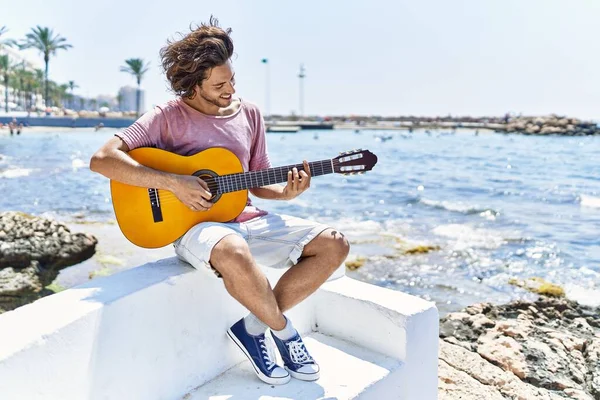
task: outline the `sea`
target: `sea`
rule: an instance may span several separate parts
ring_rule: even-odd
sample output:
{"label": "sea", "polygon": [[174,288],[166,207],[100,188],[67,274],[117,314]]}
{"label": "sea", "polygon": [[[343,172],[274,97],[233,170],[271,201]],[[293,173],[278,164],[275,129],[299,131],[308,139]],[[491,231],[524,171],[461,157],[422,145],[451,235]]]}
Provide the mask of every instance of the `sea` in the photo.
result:
{"label": "sea", "polygon": [[[342,152],[358,149],[370,150],[379,159],[372,170],[360,175],[331,174],[312,178],[311,189],[290,202],[253,199],[255,205],[271,212],[290,214],[327,223],[345,234],[352,244],[348,276],[377,285],[415,295],[435,302],[442,314],[479,302],[505,303],[515,299],[532,299],[536,296],[517,284],[533,278],[560,285],[568,297],[584,304],[600,306],[600,137],[529,136],[470,130],[351,130],[305,130],[295,133],[267,133],[267,143],[273,167],[334,158]],[[11,136],[0,130],[0,211],[14,210],[53,218],[65,222],[114,223],[108,180],[88,170],[90,157],[116,130],[65,129],[31,133],[27,129],[19,136]]]}

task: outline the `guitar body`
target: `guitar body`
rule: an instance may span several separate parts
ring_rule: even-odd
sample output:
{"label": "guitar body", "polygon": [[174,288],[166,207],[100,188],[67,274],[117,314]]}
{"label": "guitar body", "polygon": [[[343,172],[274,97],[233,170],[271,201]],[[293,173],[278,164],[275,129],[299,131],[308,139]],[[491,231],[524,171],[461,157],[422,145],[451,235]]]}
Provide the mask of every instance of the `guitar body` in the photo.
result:
{"label": "guitar body", "polygon": [[[127,239],[140,247],[151,248],[161,247],[173,242],[196,224],[207,221],[224,222],[230,221],[238,216],[246,206],[249,191],[243,190],[220,194],[209,211],[194,212],[176,198],[173,193],[166,190],[151,189],[124,184],[111,179],[110,186],[114,210],[119,227]],[[243,172],[242,165],[235,154],[225,148],[211,148],[190,156],[182,156],[163,150],[152,148],[137,148],[128,153],[131,157],[143,165],[157,170],[184,175],[195,175],[201,177],[212,177]]]}

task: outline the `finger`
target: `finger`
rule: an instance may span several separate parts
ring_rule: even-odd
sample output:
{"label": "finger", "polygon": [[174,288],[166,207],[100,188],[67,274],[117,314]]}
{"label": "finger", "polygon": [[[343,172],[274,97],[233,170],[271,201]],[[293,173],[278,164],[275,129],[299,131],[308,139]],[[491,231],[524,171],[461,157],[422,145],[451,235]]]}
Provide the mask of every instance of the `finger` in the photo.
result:
{"label": "finger", "polygon": [[305,188],[308,187],[310,179],[309,175],[304,171],[300,171],[299,176],[300,174],[300,186],[301,188]]}
{"label": "finger", "polygon": [[211,195],[210,190],[207,183],[203,180],[199,178],[198,177],[198,182],[200,185],[204,190],[202,196],[206,198],[205,194],[209,195],[207,196],[212,196],[212,193]]}
{"label": "finger", "polygon": [[299,177],[298,170],[295,166],[292,171],[293,171],[293,182],[297,185],[299,182]]}
{"label": "finger", "polygon": [[209,200],[212,198],[212,194],[209,191],[203,190],[200,193],[200,194],[203,199]]}
{"label": "finger", "polygon": [[201,207],[205,209],[208,209],[212,207],[212,203],[209,202],[203,199],[202,198],[199,202]]}
{"label": "finger", "polygon": [[310,167],[308,161],[304,160],[303,162],[304,168],[304,170],[310,178],[312,176],[311,173]]}
{"label": "finger", "polygon": [[293,173],[292,171],[288,171],[287,182],[288,187],[291,188],[292,188],[293,184]]}

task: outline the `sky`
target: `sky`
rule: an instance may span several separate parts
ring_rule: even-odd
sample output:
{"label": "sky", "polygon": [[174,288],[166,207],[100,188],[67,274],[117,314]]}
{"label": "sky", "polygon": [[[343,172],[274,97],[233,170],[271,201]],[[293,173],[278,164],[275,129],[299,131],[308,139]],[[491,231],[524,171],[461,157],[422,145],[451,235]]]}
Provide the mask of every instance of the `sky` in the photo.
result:
{"label": "sky", "polygon": [[[553,113],[600,121],[600,0],[501,0],[411,0],[306,0],[293,2],[258,0],[203,1],[105,0],[0,0],[0,25],[8,28],[7,38],[21,39],[35,25],[52,28],[75,47],[67,51],[60,51],[50,60],[50,78],[62,84],[73,79],[79,87],[74,93],[86,96],[115,95],[122,85],[135,85],[134,77],[119,71],[127,58],[142,58],[151,63],[151,68],[142,81],[147,107],[173,98],[160,68],[159,50],[168,39],[189,31],[190,25],[207,21],[211,14],[219,18],[222,27],[231,27],[236,54],[233,60],[239,96],[260,106],[264,111],[279,114],[298,113],[300,108],[300,63],[305,67],[303,109],[307,115],[466,115],[475,116],[502,115],[508,112],[538,115]],[[36,52],[28,51],[27,58],[42,60]],[[266,57],[269,64],[260,63]]]}

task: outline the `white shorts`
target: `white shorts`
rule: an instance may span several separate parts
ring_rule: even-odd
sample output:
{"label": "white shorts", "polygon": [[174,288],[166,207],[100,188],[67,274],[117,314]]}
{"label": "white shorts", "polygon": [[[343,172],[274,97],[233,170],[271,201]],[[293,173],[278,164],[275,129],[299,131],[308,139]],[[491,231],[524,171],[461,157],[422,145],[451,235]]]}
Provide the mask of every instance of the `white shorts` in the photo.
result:
{"label": "white shorts", "polygon": [[290,216],[270,213],[241,223],[229,223],[207,222],[201,223],[193,227],[184,235],[174,242],[175,251],[178,257],[187,262],[197,269],[206,268],[212,269],[217,276],[221,276],[209,263],[210,258],[213,247],[224,237],[231,234],[235,234],[245,239],[256,263],[262,266],[274,268],[286,268],[296,264],[301,256],[305,245],[330,226],[303,219]]}

